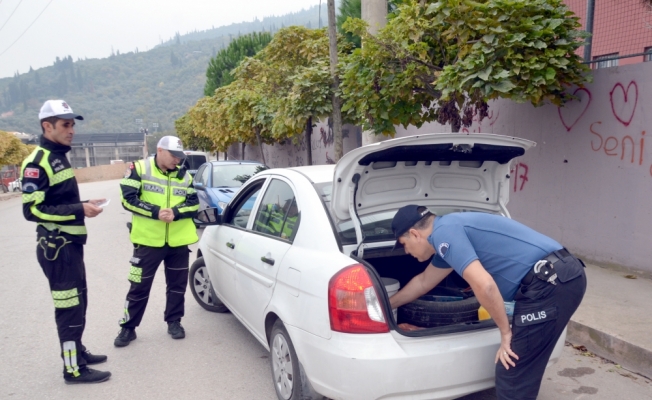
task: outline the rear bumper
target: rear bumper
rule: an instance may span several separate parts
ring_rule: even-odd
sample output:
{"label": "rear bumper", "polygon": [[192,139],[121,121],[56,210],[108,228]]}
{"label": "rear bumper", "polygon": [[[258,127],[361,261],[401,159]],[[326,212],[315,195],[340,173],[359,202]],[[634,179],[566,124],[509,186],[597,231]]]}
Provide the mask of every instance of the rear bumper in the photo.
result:
{"label": "rear bumper", "polygon": [[297,354],[312,385],[317,392],[333,399],[450,399],[486,389],[494,386],[494,358],[500,342],[499,330],[491,329],[467,333],[418,338],[405,337],[393,331],[387,334],[352,335],[334,332],[330,340],[315,336],[297,328],[287,326]]}
{"label": "rear bumper", "polygon": [[[331,339],[325,339],[291,326],[286,326],[291,337],[300,361],[314,389],[319,393],[333,399],[408,399],[412,400],[429,399],[452,399],[494,387],[494,360],[500,341],[500,334],[496,328],[464,333],[420,338],[405,337],[393,331],[387,334],[352,335],[333,332]],[[561,353],[565,338],[564,331],[553,353],[549,365],[557,361]]]}

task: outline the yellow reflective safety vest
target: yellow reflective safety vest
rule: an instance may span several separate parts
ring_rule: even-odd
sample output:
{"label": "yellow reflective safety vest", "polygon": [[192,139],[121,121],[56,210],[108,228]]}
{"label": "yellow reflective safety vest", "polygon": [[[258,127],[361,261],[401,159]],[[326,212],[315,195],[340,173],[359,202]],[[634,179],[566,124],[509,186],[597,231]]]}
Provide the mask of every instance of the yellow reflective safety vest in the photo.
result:
{"label": "yellow reflective safety vest", "polygon": [[[195,204],[184,207],[188,195],[196,193],[192,185],[192,177],[187,173],[181,178],[177,177],[177,171],[166,174],[162,173],[156,165],[154,156],[147,159],[134,162],[134,166],[140,178],[140,201],[164,208],[172,208],[177,207],[180,213],[198,211],[199,205]],[[175,247],[192,244],[198,241],[198,236],[192,218],[182,218],[169,223],[149,217],[133,213],[131,234],[130,238],[133,243],[153,247],[162,247],[166,244]]]}

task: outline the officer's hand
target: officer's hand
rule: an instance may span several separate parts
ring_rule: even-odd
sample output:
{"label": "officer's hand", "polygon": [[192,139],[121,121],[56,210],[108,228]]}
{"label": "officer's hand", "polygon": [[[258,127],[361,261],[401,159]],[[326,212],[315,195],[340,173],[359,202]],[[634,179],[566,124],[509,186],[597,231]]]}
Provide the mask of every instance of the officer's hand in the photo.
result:
{"label": "officer's hand", "polygon": [[158,219],[164,222],[168,222],[166,221],[168,213],[168,209],[161,209],[158,214]]}
{"label": "officer's hand", "polygon": [[501,335],[501,345],[498,351],[495,360],[495,364],[500,360],[506,370],[509,370],[510,366],[515,367],[515,362],[509,357],[514,357],[517,361],[519,358],[511,349],[511,341],[512,335],[511,330],[509,333]]}
{"label": "officer's hand", "polygon": [[96,205],[89,202],[85,203],[82,203],[83,208],[85,217],[91,218],[96,216],[102,212],[104,210],[100,207],[96,206]]}
{"label": "officer's hand", "polygon": [[173,209],[167,208],[159,211],[159,219],[164,222],[169,223],[173,221],[174,219],[174,214],[172,210]]}
{"label": "officer's hand", "polygon": [[170,223],[173,222],[174,218],[174,215],[171,210],[170,212],[166,214],[166,216],[164,220],[166,223]]}
{"label": "officer's hand", "polygon": [[94,199],[88,200],[88,203],[90,203],[97,206],[100,204],[105,202],[107,200],[103,198],[101,199]]}

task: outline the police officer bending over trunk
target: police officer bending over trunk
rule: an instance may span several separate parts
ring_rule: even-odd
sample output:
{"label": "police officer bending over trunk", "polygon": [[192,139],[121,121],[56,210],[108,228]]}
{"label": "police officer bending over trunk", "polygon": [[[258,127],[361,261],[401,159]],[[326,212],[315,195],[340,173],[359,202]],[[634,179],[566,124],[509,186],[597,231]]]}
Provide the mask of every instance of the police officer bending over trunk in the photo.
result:
{"label": "police officer bending over trunk", "polygon": [[175,339],[185,338],[185,331],[180,322],[184,314],[184,297],[188,280],[189,252],[188,245],[197,242],[198,238],[193,220],[199,208],[199,201],[190,176],[184,168],[178,168],[185,156],[181,141],[177,137],[165,136],[158,142],[156,156],[132,163],[120,184],[123,208],[133,213],[130,238],[134,246],[134,250],[128,279],[131,283],[124,307],[124,316],[120,321],[121,329],[114,342],[115,347],[125,347],[137,337],[135,330],[143,318],[154,277],[160,263],[164,262],[167,287],[164,319],[168,324],[168,333]]}
{"label": "police officer bending over trunk", "polygon": [[[582,262],[555,241],[518,222],[505,217],[478,212],[453,213],[443,216],[435,216],[425,207],[410,205],[400,208],[391,223],[397,246],[403,246],[406,252],[421,261],[432,260],[423,272],[416,276],[401,290],[389,299],[393,309],[410,302],[430,291],[454,270],[470,284],[480,304],[486,308],[501,332],[501,343],[496,356],[496,391],[498,399],[536,399],[545,369],[556,343],[571,317],[580,304],[586,289],[586,278]],[[503,302],[515,300],[513,320],[508,319]]]}
{"label": "police officer bending over trunk", "polygon": [[82,343],[87,305],[87,289],[83,250],[87,235],[84,218],[92,218],[101,213],[103,209],[98,206],[105,199],[98,199],[81,202],[77,182],[66,154],[70,150],[74,132],[75,119],[83,120],[82,116],[75,114],[64,100],[47,100],[38,113],[43,133],[40,139],[40,144],[23,162],[21,173],[23,193],[23,213],[26,220],[36,222],[37,242],[36,253],[39,264],[48,280],[55,307],[55,318],[64,361],[63,377],[67,384],[104,382],[110,378],[111,373],[91,369],[86,366],[107,361],[107,355],[92,355]]}

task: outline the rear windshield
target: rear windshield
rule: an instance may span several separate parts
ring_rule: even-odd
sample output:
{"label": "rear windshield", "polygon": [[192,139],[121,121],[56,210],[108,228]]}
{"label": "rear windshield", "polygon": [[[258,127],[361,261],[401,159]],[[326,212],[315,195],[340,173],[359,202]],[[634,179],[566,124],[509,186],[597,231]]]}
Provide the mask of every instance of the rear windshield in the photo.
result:
{"label": "rear windshield", "polygon": [[[391,222],[397,210],[390,210],[367,215],[361,217],[361,225],[365,242],[370,242],[395,240],[391,229]],[[340,221],[336,226],[342,245],[352,244],[356,244],[356,236],[354,226],[352,220]],[[315,188],[322,198],[330,213],[330,208],[332,189],[332,182],[315,184]]]}
{"label": "rear windshield", "polygon": [[207,159],[205,155],[187,155],[185,159],[184,164],[188,170],[196,170],[203,164],[207,161]]}

